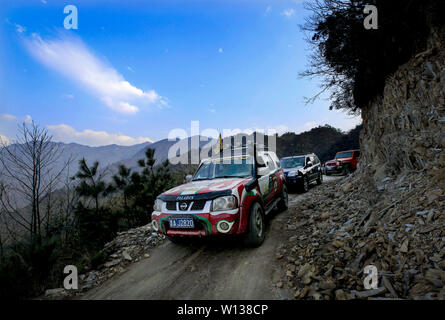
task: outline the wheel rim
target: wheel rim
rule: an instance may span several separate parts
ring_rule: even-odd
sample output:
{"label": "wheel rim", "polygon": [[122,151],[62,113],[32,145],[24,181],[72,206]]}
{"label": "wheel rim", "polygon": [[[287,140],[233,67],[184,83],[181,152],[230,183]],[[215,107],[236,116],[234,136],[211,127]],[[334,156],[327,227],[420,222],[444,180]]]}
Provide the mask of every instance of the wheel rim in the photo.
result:
{"label": "wheel rim", "polygon": [[304,180],[304,190],[307,191],[308,189],[308,182],[306,177]]}
{"label": "wheel rim", "polygon": [[261,212],[259,208],[257,208],[255,212],[255,226],[257,233],[258,237],[261,237],[263,232],[263,220]]}
{"label": "wheel rim", "polygon": [[287,208],[288,205],[288,193],[286,188],[284,188],[284,203]]}

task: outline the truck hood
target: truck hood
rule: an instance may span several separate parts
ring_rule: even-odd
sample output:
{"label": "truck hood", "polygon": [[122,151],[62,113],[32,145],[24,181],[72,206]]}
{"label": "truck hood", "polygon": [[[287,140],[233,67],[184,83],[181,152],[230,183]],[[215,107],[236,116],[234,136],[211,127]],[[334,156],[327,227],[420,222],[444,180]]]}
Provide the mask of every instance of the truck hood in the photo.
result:
{"label": "truck hood", "polygon": [[340,162],[345,161],[351,161],[352,159],[352,157],[349,157],[345,158],[336,158],[335,160]]}
{"label": "truck hood", "polygon": [[295,171],[302,169],[303,169],[303,166],[297,166],[299,167],[289,168],[283,169],[283,170],[285,174],[290,172]]}
{"label": "truck hood", "polygon": [[167,191],[162,194],[162,196],[166,196],[191,195],[209,193],[218,192],[228,190],[233,190],[237,189],[240,185],[248,182],[252,179],[238,178],[220,178],[218,179],[206,180],[198,181],[194,181],[178,186]]}

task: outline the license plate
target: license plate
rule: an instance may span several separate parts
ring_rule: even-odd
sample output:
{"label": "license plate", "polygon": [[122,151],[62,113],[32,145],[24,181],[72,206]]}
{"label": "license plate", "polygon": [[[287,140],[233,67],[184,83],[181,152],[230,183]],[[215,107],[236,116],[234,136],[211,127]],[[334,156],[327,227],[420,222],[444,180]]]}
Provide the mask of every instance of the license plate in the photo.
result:
{"label": "license plate", "polygon": [[172,218],[169,220],[170,228],[194,228],[194,222],[192,218]]}

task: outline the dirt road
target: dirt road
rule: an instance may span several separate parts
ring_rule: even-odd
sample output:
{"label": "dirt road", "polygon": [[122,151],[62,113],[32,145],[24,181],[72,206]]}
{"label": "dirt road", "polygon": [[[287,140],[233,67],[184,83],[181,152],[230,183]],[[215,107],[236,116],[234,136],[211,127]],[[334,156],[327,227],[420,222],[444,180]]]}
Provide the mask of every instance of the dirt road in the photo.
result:
{"label": "dirt road", "polygon": [[[88,292],[82,299],[234,299],[238,300],[287,299],[292,298],[290,292],[285,289],[278,288],[276,284],[281,277],[281,261],[276,259],[276,249],[288,236],[286,229],[286,220],[293,210],[288,210],[281,213],[271,215],[268,220],[265,240],[261,247],[252,249],[243,247],[238,241],[207,241],[191,245],[179,245],[166,241],[152,252],[152,256],[132,265],[126,273],[111,279],[100,286]],[[289,195],[289,205],[310,196],[312,189],[319,186],[313,186],[306,194],[293,193]],[[325,177],[325,182],[334,181],[340,177]]]}

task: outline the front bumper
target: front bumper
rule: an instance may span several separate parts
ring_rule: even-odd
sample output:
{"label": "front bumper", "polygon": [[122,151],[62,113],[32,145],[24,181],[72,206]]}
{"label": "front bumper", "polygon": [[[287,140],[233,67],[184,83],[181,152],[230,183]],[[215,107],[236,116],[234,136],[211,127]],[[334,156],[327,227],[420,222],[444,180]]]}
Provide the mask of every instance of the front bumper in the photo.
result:
{"label": "front bumper", "polygon": [[303,176],[299,175],[295,175],[297,176],[285,176],[285,181],[287,185],[291,185],[298,184],[302,183],[302,180]]}
{"label": "front bumper", "polygon": [[325,168],[325,172],[328,173],[341,173],[343,169],[343,166],[341,165],[337,166],[329,167],[327,165]]}
{"label": "front bumper", "polygon": [[[219,235],[229,235],[237,234],[239,223],[239,216],[240,208],[231,211],[220,213],[172,213],[152,212],[152,221],[156,221],[158,228],[158,232],[168,236],[175,237],[177,236],[182,237],[199,237]],[[191,229],[187,228],[171,228],[169,220],[171,218],[192,218],[194,223],[194,228]],[[229,230],[222,232],[218,224],[218,223],[225,221],[230,226]]]}

